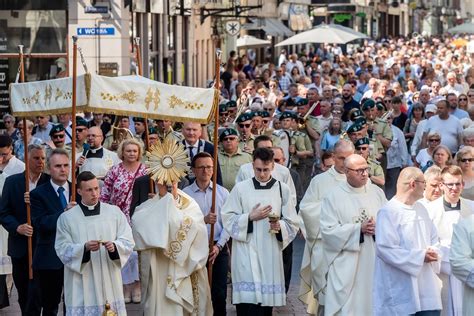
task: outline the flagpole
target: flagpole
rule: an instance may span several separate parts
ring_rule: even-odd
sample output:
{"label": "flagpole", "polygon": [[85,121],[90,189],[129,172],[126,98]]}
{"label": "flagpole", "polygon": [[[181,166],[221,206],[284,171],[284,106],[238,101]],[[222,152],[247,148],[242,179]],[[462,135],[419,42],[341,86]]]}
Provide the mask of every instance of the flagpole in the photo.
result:
{"label": "flagpole", "polygon": [[[213,155],[214,159],[213,171],[213,175],[212,182],[213,180],[212,195],[212,203],[210,212],[216,214],[216,195],[217,189],[218,157],[218,139],[219,117],[219,111],[217,106],[214,113],[214,129],[213,133],[214,149]],[[216,48],[215,73],[215,89],[220,90],[220,77],[221,51],[219,48]],[[211,224],[210,228],[209,241],[209,251],[212,252],[214,245],[214,224]],[[208,268],[208,277],[210,286],[212,287],[212,277],[213,265],[209,263]]]}
{"label": "flagpole", "polygon": [[[23,136],[22,134],[24,145],[24,152],[25,174],[25,192],[29,192],[29,161],[27,131],[27,122],[26,117],[23,117]],[[32,237],[28,235],[27,239],[28,263],[29,279],[32,280],[33,278],[32,263]],[[24,58],[23,45],[18,45],[19,51],[20,73],[20,81],[22,84],[25,80],[24,71]],[[30,203],[25,203],[26,205],[27,224],[31,227],[31,210]]]}
{"label": "flagpole", "polygon": [[73,62],[72,93],[72,123],[71,148],[72,146],[71,153],[71,181],[72,185],[71,194],[71,202],[74,202],[76,199],[76,156],[76,106],[77,90],[76,92],[77,78],[77,36],[72,36],[73,44]]}

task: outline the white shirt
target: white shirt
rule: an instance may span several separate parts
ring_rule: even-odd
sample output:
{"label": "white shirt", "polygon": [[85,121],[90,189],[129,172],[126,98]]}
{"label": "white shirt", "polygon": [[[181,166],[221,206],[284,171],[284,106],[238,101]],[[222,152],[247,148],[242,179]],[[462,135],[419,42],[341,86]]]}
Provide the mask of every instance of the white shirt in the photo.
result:
{"label": "white shirt", "polygon": [[459,119],[452,115],[449,115],[448,119],[440,119],[438,114],[429,119],[427,123],[425,128],[425,132],[429,134],[432,131],[438,132],[441,136],[441,144],[445,145],[450,149],[452,153],[456,153],[459,148],[459,136],[463,131],[463,129]]}
{"label": "white shirt", "polygon": [[391,145],[387,151],[387,169],[406,166],[408,165],[408,151],[405,138],[403,133],[396,125],[391,125],[393,137]]}
{"label": "white shirt", "polygon": [[[68,200],[69,202],[69,183],[67,182],[62,186],[64,189],[63,194],[67,202]],[[50,182],[53,187],[53,188],[59,198],[59,194],[58,190],[59,186],[52,181],[52,179],[51,178]]]}

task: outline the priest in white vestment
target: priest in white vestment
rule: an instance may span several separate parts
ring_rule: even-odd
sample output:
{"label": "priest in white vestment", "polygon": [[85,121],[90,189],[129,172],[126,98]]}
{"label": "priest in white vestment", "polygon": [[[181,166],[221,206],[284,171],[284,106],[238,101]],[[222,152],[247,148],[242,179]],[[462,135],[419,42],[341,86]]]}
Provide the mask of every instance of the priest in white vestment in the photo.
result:
{"label": "priest in white vestment", "polygon": [[324,314],[324,296],[326,281],[325,272],[327,268],[323,260],[323,247],[321,238],[320,223],[320,219],[322,198],[334,188],[341,183],[346,181],[346,176],[344,172],[344,159],[354,153],[354,147],[351,142],[344,140],[339,140],[334,147],[335,165],[325,172],[317,175],[313,178],[300,204],[300,210],[299,215],[302,219],[304,227],[306,241],[300,273],[301,280],[299,296],[300,300],[308,305],[308,313],[322,315]]}
{"label": "priest in white vestment", "polygon": [[347,157],[344,164],[347,181],[342,183],[325,196],[322,203],[320,220],[324,259],[327,264],[327,282],[325,300],[325,315],[354,315],[359,316],[372,315],[372,287],[374,271],[375,253],[375,220],[377,212],[386,202],[385,193],[378,187],[368,182],[368,166],[366,160],[361,155],[352,155]]}
{"label": "priest in white vestment", "polygon": [[462,282],[464,289],[462,304],[463,315],[474,315],[474,215],[469,216],[460,220],[454,227],[450,253],[450,262],[453,275]]}
{"label": "priest in white vestment", "polygon": [[[295,237],[298,230],[298,219],[290,190],[287,185],[273,178],[272,173],[274,166],[272,150],[267,148],[256,148],[253,153],[253,165],[255,177],[240,182],[235,185],[221,211],[224,228],[228,231],[232,238],[232,300],[237,308],[237,315],[271,315],[273,306],[281,306],[286,305],[285,283],[282,256],[282,251]],[[267,216],[273,215],[271,222]],[[275,233],[270,232],[271,228]]]}
{"label": "priest in white vestment", "polygon": [[375,271],[373,292],[374,298],[374,315],[381,316],[391,315],[400,316],[428,313],[432,315],[439,315],[442,309],[440,280],[437,275],[440,269],[440,263],[437,231],[428,214],[427,210],[418,200],[422,198],[426,183],[423,174],[420,169],[413,167],[407,167],[401,171],[397,183],[397,194],[377,213],[376,238],[376,250]]}
{"label": "priest in white vestment", "polygon": [[173,185],[173,194],[167,192],[167,187],[157,183],[159,194],[139,205],[136,209],[132,219],[133,234],[136,242],[135,250],[140,251],[141,264],[142,303],[145,316],[169,315],[174,316],[191,315],[208,316],[212,315],[211,293],[208,282],[206,265],[209,252],[207,230],[202,213],[197,203],[188,195],[177,189],[177,184]]}
{"label": "priest in white vestment", "polygon": [[462,293],[463,287],[460,281],[456,277],[452,275],[449,260],[453,227],[461,218],[469,216],[474,213],[474,202],[461,197],[464,186],[462,171],[458,166],[448,166],[441,171],[442,182],[441,186],[444,195],[440,198],[426,205],[429,215],[437,229],[440,242],[441,258],[441,270],[440,277],[443,283],[442,292],[441,291],[443,305],[442,316],[460,316],[465,314],[462,311]]}
{"label": "priest in white vestment", "polygon": [[110,305],[111,309],[119,315],[126,315],[122,286],[121,269],[125,264],[133,250],[134,244],[131,229],[126,218],[118,207],[104,203],[99,202],[100,192],[98,180],[91,172],[83,172],[77,178],[78,192],[82,198],[80,203],[62,214],[58,217],[55,247],[56,253],[64,265],[64,297],[66,308],[66,315],[98,316],[103,312],[107,301]]}

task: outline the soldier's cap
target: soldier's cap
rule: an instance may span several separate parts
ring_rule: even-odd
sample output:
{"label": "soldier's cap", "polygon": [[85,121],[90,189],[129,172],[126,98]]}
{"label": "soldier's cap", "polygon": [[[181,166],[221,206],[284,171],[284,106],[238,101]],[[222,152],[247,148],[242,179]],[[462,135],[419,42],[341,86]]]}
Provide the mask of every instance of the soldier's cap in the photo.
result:
{"label": "soldier's cap", "polygon": [[83,118],[79,116],[76,116],[76,127],[83,126],[83,127],[87,127],[88,125],[87,121]]}
{"label": "soldier's cap", "polygon": [[369,145],[369,139],[368,137],[365,137],[361,138],[355,141],[354,144],[355,147],[358,148],[364,145]]}
{"label": "soldier's cap", "polygon": [[360,123],[362,122],[356,122],[358,121],[354,122],[347,130],[347,133],[350,134],[356,132],[357,132],[363,129],[363,124]]}
{"label": "soldier's cap", "polygon": [[228,107],[227,103],[221,103],[223,104],[219,104],[219,113],[223,113],[228,111]]}
{"label": "soldier's cap", "polygon": [[362,105],[362,110],[365,111],[376,106],[375,101],[371,99],[367,99]]}
{"label": "soldier's cap", "polygon": [[145,118],[139,117],[134,117],[133,120],[133,122],[136,122],[145,123]]}
{"label": "soldier's cap", "polygon": [[377,103],[376,101],[376,106],[377,110],[381,111],[385,111],[386,109],[384,103],[380,101],[378,101]]}
{"label": "soldier's cap", "polygon": [[51,136],[57,133],[65,131],[65,130],[62,124],[55,124],[57,125],[53,125],[52,129],[50,131],[49,136]]}
{"label": "soldier's cap", "polygon": [[270,113],[267,111],[260,111],[261,115],[263,118],[267,118],[270,117]]}
{"label": "soldier's cap", "polygon": [[252,118],[252,114],[250,113],[245,113],[241,114],[237,119],[236,122],[239,123],[240,123],[251,120]]}
{"label": "soldier's cap", "polygon": [[149,130],[149,135],[154,134],[158,134],[158,130],[156,128],[152,127],[150,127]]}
{"label": "soldier's cap", "polygon": [[357,118],[354,122],[362,125],[363,126],[367,124],[367,121],[365,117],[361,117]]}
{"label": "soldier's cap", "polygon": [[304,98],[299,99],[296,103],[296,106],[304,106],[308,104],[308,99]]}
{"label": "soldier's cap", "polygon": [[262,111],[253,111],[255,112],[251,112],[252,116],[252,118],[257,116],[262,117],[263,117],[262,115]]}
{"label": "soldier's cap", "polygon": [[222,142],[225,137],[230,136],[237,136],[238,138],[238,134],[236,130],[232,128],[227,128],[223,131],[222,131],[219,137],[219,141]]}
{"label": "soldier's cap", "polygon": [[232,101],[228,101],[226,104],[228,108],[238,107],[237,106],[237,105],[236,101],[230,100]]}
{"label": "soldier's cap", "polygon": [[355,108],[351,110],[350,113],[349,117],[351,121],[355,121],[357,118],[364,117],[364,115],[360,109],[356,108]]}
{"label": "soldier's cap", "polygon": [[287,118],[296,119],[297,119],[297,117],[296,113],[290,111],[286,111],[282,113],[279,119],[281,121]]}

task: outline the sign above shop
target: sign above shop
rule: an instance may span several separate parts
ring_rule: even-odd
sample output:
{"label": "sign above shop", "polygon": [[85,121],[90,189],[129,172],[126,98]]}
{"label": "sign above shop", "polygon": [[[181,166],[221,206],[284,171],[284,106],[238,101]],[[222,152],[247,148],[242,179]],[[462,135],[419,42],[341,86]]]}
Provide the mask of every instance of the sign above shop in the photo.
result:
{"label": "sign above shop", "polygon": [[226,21],[225,28],[226,31],[229,35],[234,36],[238,35],[240,33],[241,25],[239,21],[235,20],[228,20],[230,21]]}

